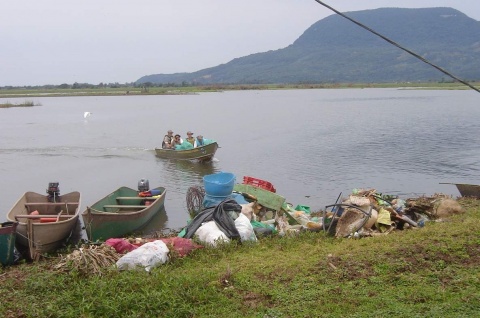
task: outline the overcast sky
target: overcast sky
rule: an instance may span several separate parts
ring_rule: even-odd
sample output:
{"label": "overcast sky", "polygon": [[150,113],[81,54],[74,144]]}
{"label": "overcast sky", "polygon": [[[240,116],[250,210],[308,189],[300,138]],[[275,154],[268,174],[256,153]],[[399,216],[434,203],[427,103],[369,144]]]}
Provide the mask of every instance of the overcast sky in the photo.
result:
{"label": "overcast sky", "polygon": [[[114,0],[7,0],[0,0],[0,86],[88,83],[132,82],[145,75],[164,73],[191,72],[225,63],[235,58],[285,47],[292,43],[312,24],[334,13],[313,0],[243,0],[239,1],[221,0],[144,0],[140,1]],[[452,7],[480,22],[480,0],[325,0],[323,2],[342,12],[388,7],[420,8],[429,7]]]}

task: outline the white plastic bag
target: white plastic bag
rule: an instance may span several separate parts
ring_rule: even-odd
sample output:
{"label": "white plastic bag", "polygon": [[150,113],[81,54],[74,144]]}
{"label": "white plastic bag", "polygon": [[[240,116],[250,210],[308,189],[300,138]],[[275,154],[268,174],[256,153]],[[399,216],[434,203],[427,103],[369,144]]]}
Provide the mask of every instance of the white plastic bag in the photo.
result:
{"label": "white plastic bag", "polygon": [[219,243],[224,242],[230,242],[230,240],[218,227],[214,221],[210,221],[203,224],[198,228],[195,234],[201,242],[214,246],[215,246]]}
{"label": "white plastic bag", "polygon": [[253,227],[250,222],[250,221],[246,215],[242,213],[240,213],[240,214],[235,221],[235,226],[240,235],[241,241],[257,241],[257,239],[254,232]]}
{"label": "white plastic bag", "polygon": [[167,262],[169,258],[168,257],[169,250],[167,246],[164,242],[160,240],[155,241],[146,243],[145,244],[130,252],[121,257],[116,263],[118,269],[122,270],[143,268],[148,272],[155,267],[156,267]]}

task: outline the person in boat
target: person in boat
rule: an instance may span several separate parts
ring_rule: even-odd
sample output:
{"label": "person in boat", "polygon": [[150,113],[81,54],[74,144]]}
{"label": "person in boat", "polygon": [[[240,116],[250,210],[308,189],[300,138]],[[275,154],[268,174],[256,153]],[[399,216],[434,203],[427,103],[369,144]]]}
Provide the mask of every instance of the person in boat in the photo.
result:
{"label": "person in boat", "polygon": [[193,137],[193,134],[190,130],[189,132],[188,130],[187,135],[186,141],[187,141],[192,144],[193,147],[196,139],[196,138]]}
{"label": "person in boat", "polygon": [[202,135],[198,135],[195,139],[194,144],[194,148],[204,146],[205,144],[204,140]]}
{"label": "person in boat", "polygon": [[165,149],[173,149],[172,142],[174,139],[173,135],[173,131],[172,130],[168,130],[167,135],[165,135],[162,144],[162,148]]}
{"label": "person in boat", "polygon": [[183,141],[180,135],[178,134],[176,134],[173,139],[171,145],[172,145],[172,149],[175,149],[175,146],[181,145],[183,142]]}

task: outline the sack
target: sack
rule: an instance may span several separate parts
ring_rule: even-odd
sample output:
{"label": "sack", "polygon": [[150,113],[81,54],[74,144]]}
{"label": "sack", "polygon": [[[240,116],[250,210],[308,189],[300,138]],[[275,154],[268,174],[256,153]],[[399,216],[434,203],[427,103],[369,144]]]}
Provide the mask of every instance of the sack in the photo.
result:
{"label": "sack", "polygon": [[157,240],[152,242],[147,243],[128,253],[121,257],[116,263],[117,268],[121,270],[134,269],[143,269],[148,272],[155,267],[165,263],[168,261],[168,256],[169,250],[165,243],[161,240]]}
{"label": "sack", "polygon": [[235,226],[238,231],[239,232],[241,241],[257,241],[256,235],[255,235],[252,224],[251,225],[250,221],[246,215],[242,213],[241,212],[235,221]]}
{"label": "sack", "polygon": [[198,238],[198,240],[202,242],[215,247],[220,243],[229,243],[230,239],[226,235],[226,234],[221,231],[214,221],[210,221],[205,223],[196,230],[195,234]]}
{"label": "sack", "polygon": [[197,214],[191,222],[186,226],[185,231],[184,238],[192,238],[201,226],[205,223],[211,221],[215,221],[218,227],[228,238],[233,239],[240,239],[240,236],[235,226],[234,219],[230,215],[231,212],[237,213],[241,213],[241,206],[237,204],[235,200],[227,198],[216,206],[211,208],[206,209]]}

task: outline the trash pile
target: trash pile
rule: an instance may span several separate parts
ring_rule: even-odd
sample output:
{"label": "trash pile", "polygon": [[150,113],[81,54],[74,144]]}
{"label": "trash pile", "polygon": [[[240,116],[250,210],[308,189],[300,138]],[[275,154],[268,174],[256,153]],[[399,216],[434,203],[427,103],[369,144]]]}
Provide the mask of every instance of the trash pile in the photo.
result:
{"label": "trash pile", "polygon": [[[246,216],[252,228],[242,225],[245,230],[241,239],[255,241],[257,236],[270,235],[289,235],[304,231],[324,231],[331,235],[339,238],[362,237],[388,234],[395,230],[424,227],[425,222],[436,220],[463,212],[460,204],[449,196],[442,194],[435,194],[431,197],[412,198],[404,200],[392,195],[385,195],[374,189],[354,189],[348,197],[340,199],[340,195],[335,204],[326,206],[324,210],[311,212],[309,206],[299,205],[295,207],[277,194],[275,188],[270,182],[245,176],[242,184],[234,184],[235,176],[230,173],[222,172],[204,177],[205,189],[194,187],[187,194],[187,202],[202,202],[202,205],[190,206],[189,211],[193,216],[192,221],[178,236],[192,238],[196,237],[200,242],[215,246],[219,241],[226,242],[239,237],[234,227],[237,219],[242,214]],[[219,209],[222,213],[222,217],[213,217]],[[193,201],[191,195],[196,195]]]}
{"label": "trash pile", "polygon": [[449,196],[442,194],[435,194],[430,197],[411,198],[404,200],[394,196],[382,194],[375,189],[355,189],[345,198],[338,197],[334,204],[326,206],[324,210],[312,212],[308,206],[298,204],[295,208],[276,192],[275,187],[269,182],[250,177],[244,177],[241,184],[235,182],[236,178],[233,174],[225,172],[204,176],[204,187],[198,186],[191,187],[187,192],[187,206],[191,219],[178,236],[158,239],[136,239],[110,238],[102,245],[105,257],[99,256],[100,248],[84,246],[66,257],[59,263],[58,268],[65,268],[67,263],[85,272],[101,274],[101,267],[115,266],[121,270],[142,269],[148,272],[175,257],[184,257],[194,250],[207,246],[214,247],[234,241],[243,242],[256,242],[259,237],[278,235],[278,236],[293,235],[303,231],[323,232],[338,238],[357,238],[382,235],[387,235],[393,231],[424,227],[425,223],[463,212],[461,205]]}
{"label": "trash pile", "polygon": [[323,227],[327,229],[329,233],[339,237],[359,237],[383,235],[390,233],[395,230],[402,230],[410,228],[420,228],[424,226],[426,222],[436,220],[463,212],[462,208],[458,202],[447,195],[441,194],[435,194],[431,197],[427,197],[411,198],[404,200],[394,196],[380,194],[374,189],[354,189],[350,195],[339,204],[335,204],[327,206],[323,214]]}
{"label": "trash pile", "polygon": [[176,237],[157,238],[146,239],[142,238],[110,238],[100,245],[96,244],[89,245],[85,244],[66,256],[62,256],[60,260],[54,267],[54,269],[65,272],[70,271],[72,267],[85,275],[102,275],[104,268],[115,267],[121,270],[127,270],[140,269],[148,272],[160,265],[166,263],[169,259],[185,257],[193,251],[197,249],[203,248],[203,246],[195,243],[193,240]]}

